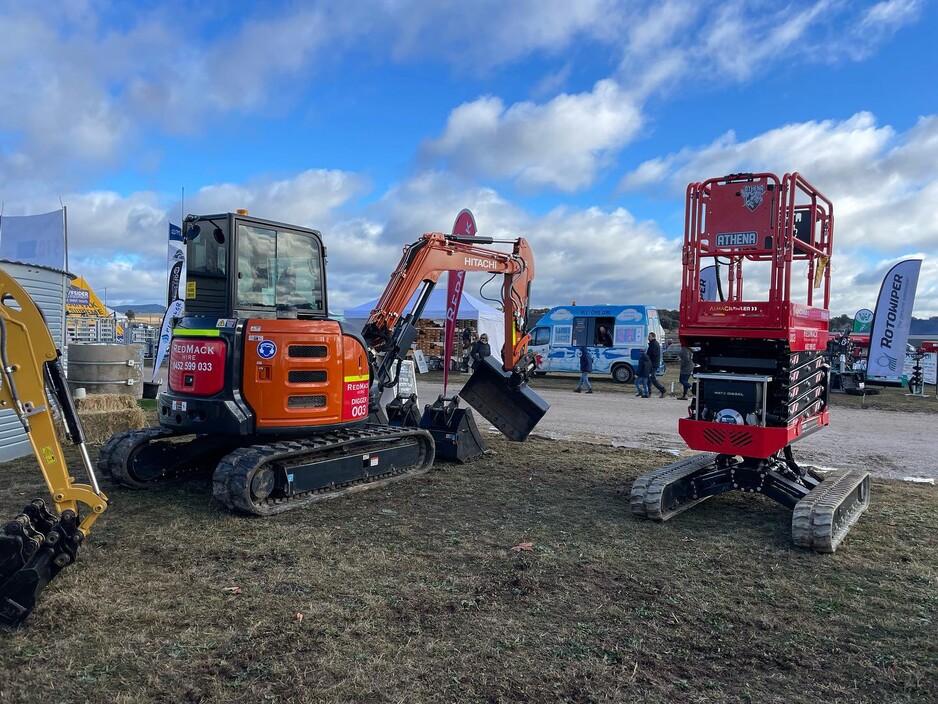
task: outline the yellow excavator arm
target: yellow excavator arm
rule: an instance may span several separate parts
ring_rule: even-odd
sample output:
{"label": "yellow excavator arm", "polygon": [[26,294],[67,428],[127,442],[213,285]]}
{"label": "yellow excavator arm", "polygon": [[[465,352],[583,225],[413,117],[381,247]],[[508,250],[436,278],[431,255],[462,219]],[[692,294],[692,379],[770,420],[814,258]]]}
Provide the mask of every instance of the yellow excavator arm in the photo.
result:
{"label": "yellow excavator arm", "polygon": [[[107,508],[107,498],[99,488],[87,450],[80,422],[63,373],[59,353],[39,309],[19,284],[0,268],[0,410],[12,409],[17,414],[31,445],[52,499],[53,511],[40,499],[34,500],[17,516],[0,529],[0,623],[17,626],[30,614],[42,589],[64,567],[74,562],[81,544],[93,524]],[[89,484],[79,484],[69,472],[56,431],[52,410],[54,402],[60,409],[68,437],[78,446]]]}

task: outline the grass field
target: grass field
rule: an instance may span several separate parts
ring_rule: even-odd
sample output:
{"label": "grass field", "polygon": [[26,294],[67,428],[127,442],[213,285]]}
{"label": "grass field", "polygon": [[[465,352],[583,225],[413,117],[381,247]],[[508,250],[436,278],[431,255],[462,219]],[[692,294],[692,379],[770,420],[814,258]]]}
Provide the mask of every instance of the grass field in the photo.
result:
{"label": "grass field", "polygon": [[[265,520],[231,514],[211,499],[205,480],[189,480],[157,493],[107,487],[112,507],[98,523],[78,562],[50,585],[27,625],[5,634],[0,657],[0,702],[75,702],[938,702],[938,503],[934,487],[875,481],[872,505],[835,556],[798,551],[790,544],[790,512],[760,496],[720,496],[664,525],[638,520],[628,512],[627,490],[635,476],[674,459],[660,453],[533,439],[520,445],[492,437],[493,455],[465,465],[444,465],[420,478]],[[30,457],[4,465],[0,480],[0,515],[9,516],[45,489]]]}

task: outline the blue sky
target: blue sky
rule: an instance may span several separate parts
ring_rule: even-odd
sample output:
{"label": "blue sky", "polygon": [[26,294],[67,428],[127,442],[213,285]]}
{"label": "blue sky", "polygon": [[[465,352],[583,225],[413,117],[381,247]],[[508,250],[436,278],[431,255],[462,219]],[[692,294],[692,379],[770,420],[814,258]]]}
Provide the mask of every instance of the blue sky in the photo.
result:
{"label": "blue sky", "polygon": [[179,222],[183,187],[186,212],[220,212],[246,207],[256,216],[319,228],[329,248],[330,304],[336,312],[380,295],[403,246],[428,231],[448,231],[459,209],[472,208],[482,234],[530,239],[537,262],[532,304],[641,303],[678,307],[684,190],[687,183],[739,171],[800,172],[835,202],[832,314],[873,306],[882,275],[897,259],[923,257],[915,315],[938,316],[938,190],[938,8],[935,0],[840,1],[769,3],[662,0],[651,2],[529,0],[446,3],[413,0],[238,3],[226,2],[133,4],[86,1],[29,3],[0,1],[0,196],[6,215],[41,213],[68,205],[70,269],[107,293],[109,304],[160,302],[164,288],[167,221]]}

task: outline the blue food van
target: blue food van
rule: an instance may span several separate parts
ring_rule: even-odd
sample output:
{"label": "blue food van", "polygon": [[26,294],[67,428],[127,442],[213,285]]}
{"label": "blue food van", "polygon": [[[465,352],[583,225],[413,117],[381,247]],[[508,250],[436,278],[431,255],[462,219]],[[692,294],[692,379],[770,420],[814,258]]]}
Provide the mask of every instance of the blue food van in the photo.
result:
{"label": "blue food van", "polygon": [[[536,373],[541,375],[553,372],[567,372],[580,373],[579,348],[585,346],[593,359],[593,374],[609,373],[616,382],[629,383],[633,381],[639,358],[647,348],[649,332],[654,332],[660,344],[664,347],[664,333],[655,307],[643,305],[616,305],[584,306],[571,305],[552,308],[540,319],[532,330],[529,348],[535,355],[537,366]],[[657,373],[664,373],[663,362]],[[608,336],[603,340],[602,327]]]}

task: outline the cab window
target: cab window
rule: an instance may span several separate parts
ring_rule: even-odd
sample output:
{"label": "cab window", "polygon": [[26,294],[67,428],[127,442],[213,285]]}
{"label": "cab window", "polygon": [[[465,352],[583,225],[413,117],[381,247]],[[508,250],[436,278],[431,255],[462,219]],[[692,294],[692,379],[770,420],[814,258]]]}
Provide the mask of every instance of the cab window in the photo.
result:
{"label": "cab window", "polygon": [[304,234],[245,224],[238,224],[237,287],[237,306],[242,307],[274,309],[278,306],[293,306],[300,310],[323,311],[323,291],[322,258],[320,247],[316,239]]}
{"label": "cab window", "polygon": [[202,232],[200,236],[188,240],[187,247],[187,269],[189,273],[198,274],[206,274],[214,276],[225,276],[227,256],[226,249],[227,239],[224,229],[220,227],[214,227],[212,232]]}

